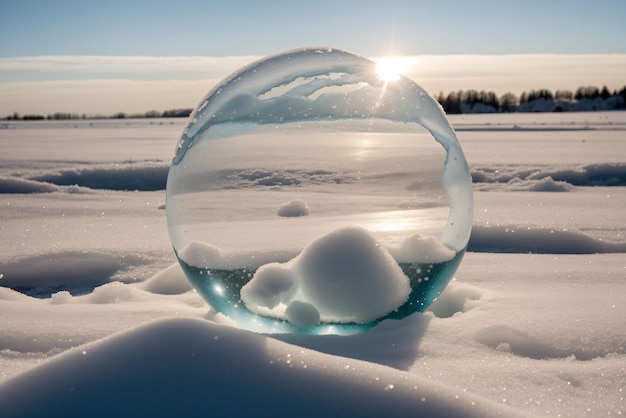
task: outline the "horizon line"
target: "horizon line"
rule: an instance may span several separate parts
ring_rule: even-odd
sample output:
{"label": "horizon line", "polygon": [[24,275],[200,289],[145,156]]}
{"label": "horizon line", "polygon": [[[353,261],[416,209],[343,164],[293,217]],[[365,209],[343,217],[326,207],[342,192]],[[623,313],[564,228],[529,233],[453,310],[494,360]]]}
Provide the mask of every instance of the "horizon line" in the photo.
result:
{"label": "horizon line", "polygon": [[[168,118],[188,117],[195,109],[191,107],[180,107],[174,108],[170,107],[161,111],[153,109],[136,112],[126,112],[120,111],[104,114],[100,113],[70,112],[60,111],[48,112],[44,115],[39,113],[25,113],[20,116],[18,112],[11,112],[4,116],[0,116],[0,120],[5,121],[71,120],[126,119]],[[575,104],[585,100],[592,100],[596,97],[583,97],[578,100],[575,96],[579,90],[593,88],[597,90],[598,96],[605,100],[612,97],[619,96],[624,97],[626,90],[626,82],[620,91],[613,88],[613,92],[607,91],[610,95],[607,99],[599,95],[605,89],[609,90],[607,86],[580,86],[575,90],[554,90],[555,95],[552,95],[552,89],[546,88],[531,89],[523,92],[519,97],[514,94],[515,103],[511,109],[507,110],[496,109],[492,112],[486,113],[523,113],[528,112],[518,108],[524,104],[543,99],[538,97],[526,102],[522,102],[524,95],[538,94],[546,91],[552,96],[547,100],[551,100],[554,104],[563,103]],[[440,100],[446,100],[451,94],[472,93],[472,92],[489,94],[494,93],[496,102],[500,102],[508,93],[499,95],[492,91],[469,89],[458,91],[442,92],[438,95],[430,94],[443,108],[445,104]],[[616,107],[608,110],[625,111],[626,99],[621,103],[621,107]],[[566,93],[572,93],[570,99],[558,98],[559,92]],[[570,114],[586,110],[559,110]],[[458,104],[470,104],[461,99],[460,94],[458,98]],[[446,112],[447,114],[466,113],[467,112]],[[476,102],[487,104],[480,99]],[[589,111],[597,111],[600,109],[593,109]]]}
{"label": "horizon line", "polygon": [[[78,110],[92,114],[135,113],[152,108],[179,108],[195,106],[216,84],[238,70],[264,57],[248,55],[222,57],[210,56],[43,55],[7,58],[0,58],[0,114],[20,113],[49,114],[54,109],[64,108],[73,113]],[[612,90],[621,88],[626,81],[623,71],[626,66],[626,53],[572,54],[444,54],[398,55],[371,58],[374,62],[391,57],[397,59],[405,70],[401,72],[431,94],[469,89],[493,91],[499,94],[510,92],[516,94],[536,88],[566,89],[573,90],[580,86],[606,86]],[[124,107],[119,109],[120,97],[124,97]]]}

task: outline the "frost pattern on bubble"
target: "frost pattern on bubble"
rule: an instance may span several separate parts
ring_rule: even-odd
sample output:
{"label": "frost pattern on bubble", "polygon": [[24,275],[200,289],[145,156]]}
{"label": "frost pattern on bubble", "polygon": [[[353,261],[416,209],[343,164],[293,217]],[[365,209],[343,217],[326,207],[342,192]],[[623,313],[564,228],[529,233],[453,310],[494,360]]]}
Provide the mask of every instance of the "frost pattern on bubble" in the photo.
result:
{"label": "frost pattern on bubble", "polygon": [[264,59],[240,70],[216,86],[196,108],[180,140],[169,172],[167,188],[167,214],[169,233],[177,256],[188,278],[214,309],[227,315],[244,328],[264,332],[347,333],[366,329],[387,318],[399,318],[424,309],[442,292],[461,260],[471,232],[473,202],[470,173],[460,145],[441,108],[423,89],[404,76],[392,81],[381,79],[374,62],[354,54],[327,48],[306,48]]}

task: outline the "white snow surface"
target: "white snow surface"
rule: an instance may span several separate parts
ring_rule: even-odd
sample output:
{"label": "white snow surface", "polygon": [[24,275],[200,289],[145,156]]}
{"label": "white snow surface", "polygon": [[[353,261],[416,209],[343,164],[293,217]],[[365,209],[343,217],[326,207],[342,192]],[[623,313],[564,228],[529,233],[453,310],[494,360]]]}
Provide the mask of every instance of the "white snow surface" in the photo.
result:
{"label": "white snow surface", "polygon": [[[259,335],[234,328],[228,319],[212,311],[186,281],[170,247],[163,208],[165,176],[184,121],[171,120],[46,122],[8,122],[0,124],[0,287],[0,415],[10,417],[59,416],[204,416],[218,412],[234,416],[489,416],[619,416],[625,414],[626,368],[626,232],[623,209],[626,205],[626,112],[464,115],[450,117],[474,174],[475,226],[466,256],[449,287],[427,312],[396,321],[387,321],[367,332],[351,336]],[[315,320],[315,312],[302,303],[286,313],[304,325]]]}

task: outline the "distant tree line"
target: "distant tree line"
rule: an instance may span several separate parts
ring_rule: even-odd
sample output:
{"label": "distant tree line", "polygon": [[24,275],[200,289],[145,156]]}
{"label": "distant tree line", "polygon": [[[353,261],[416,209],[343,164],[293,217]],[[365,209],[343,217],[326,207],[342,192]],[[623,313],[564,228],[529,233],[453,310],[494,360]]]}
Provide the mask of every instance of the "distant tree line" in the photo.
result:
{"label": "distant tree line", "polygon": [[19,115],[17,112],[3,118],[3,120],[16,121],[21,120],[25,121],[40,120],[63,120],[96,119],[126,119],[149,118],[163,118],[184,117],[188,117],[191,113],[193,109],[188,109],[174,109],[161,112],[153,110],[142,113],[138,113],[128,114],[123,112],[119,112],[112,115],[89,115],[83,114],[58,112],[44,116],[45,115]]}
{"label": "distant tree line", "polygon": [[555,111],[621,110],[626,109],[626,86],[619,91],[615,90],[611,93],[605,85],[602,89],[591,86],[580,87],[574,92],[567,90],[557,90],[554,94],[548,89],[531,90],[523,93],[518,97],[511,92],[498,96],[492,91],[462,90],[445,94],[441,91],[436,98],[447,114],[471,113]]}
{"label": "distant tree line", "polygon": [[[492,91],[461,90],[444,95],[442,91],[436,97],[446,113],[450,114],[469,113],[525,112],[591,111],[600,110],[626,110],[626,86],[620,90],[611,92],[605,85],[602,89],[592,86],[579,87],[575,92],[568,90],[557,90],[554,94],[548,89],[531,90],[523,93],[518,97],[514,94],[509,92],[499,96]],[[107,116],[70,113],[56,113],[45,115],[20,115],[16,113],[2,118],[6,120],[66,120],[91,119],[160,118],[188,117],[193,109],[183,108],[160,112],[153,110],[142,113],[129,114],[122,112]]]}

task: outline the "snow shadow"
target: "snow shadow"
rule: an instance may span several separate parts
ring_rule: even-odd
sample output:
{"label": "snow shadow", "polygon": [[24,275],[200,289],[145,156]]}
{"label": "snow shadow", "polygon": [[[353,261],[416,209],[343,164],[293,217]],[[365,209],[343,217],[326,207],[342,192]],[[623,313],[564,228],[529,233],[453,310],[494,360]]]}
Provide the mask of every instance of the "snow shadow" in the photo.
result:
{"label": "snow shadow", "polygon": [[401,320],[386,320],[371,330],[358,334],[345,336],[337,335],[276,334],[270,335],[272,338],[298,346],[329,354],[372,362],[402,370],[408,370],[419,356],[419,344],[428,327],[431,317],[420,313],[416,313]]}
{"label": "snow shadow", "polygon": [[23,194],[48,193],[60,190],[60,188],[52,184],[43,182],[24,179],[16,177],[0,177],[0,194]]}
{"label": "snow shadow", "polygon": [[127,191],[150,191],[165,190],[169,168],[169,164],[165,165],[132,165],[128,164],[124,165],[121,164],[110,167],[101,167],[79,168],[71,169],[48,173],[42,175],[31,177],[29,180],[49,183],[61,186],[70,186],[74,185],[86,187],[92,189],[99,189]]}
{"label": "snow shadow", "polygon": [[498,185],[503,186],[505,190],[511,190],[520,191],[524,190],[533,191],[567,191],[572,190],[572,186],[581,186],[586,187],[593,186],[616,187],[626,186],[626,163],[599,163],[578,167],[565,167],[555,168],[551,166],[499,166],[474,168],[471,173],[473,182],[479,190],[490,190],[487,185]]}
{"label": "snow shadow", "polygon": [[544,340],[538,337],[534,337],[523,332],[506,325],[498,325],[489,327],[481,330],[475,334],[475,340],[480,343],[487,346],[500,351],[509,352],[518,356],[539,360],[550,359],[555,359],[573,357],[578,360],[591,360],[599,357],[603,357],[611,353],[622,354],[626,353],[623,344],[619,347],[608,346],[596,347],[590,347],[586,345],[559,347]]}
{"label": "snow shadow", "polygon": [[68,291],[74,296],[92,292],[95,288],[109,282],[116,273],[135,266],[147,264],[149,262],[141,258],[127,255],[123,256],[94,252],[80,252],[68,251],[65,252],[39,255],[0,265],[0,273],[3,277],[0,281],[0,286],[9,288],[33,297],[46,298],[59,291]]}
{"label": "snow shadow", "polygon": [[611,243],[592,238],[583,234],[575,232],[542,228],[522,228],[502,226],[487,227],[474,225],[468,245],[467,251],[474,252],[511,253],[558,254],[585,254],[608,253],[626,253],[626,243]]}

